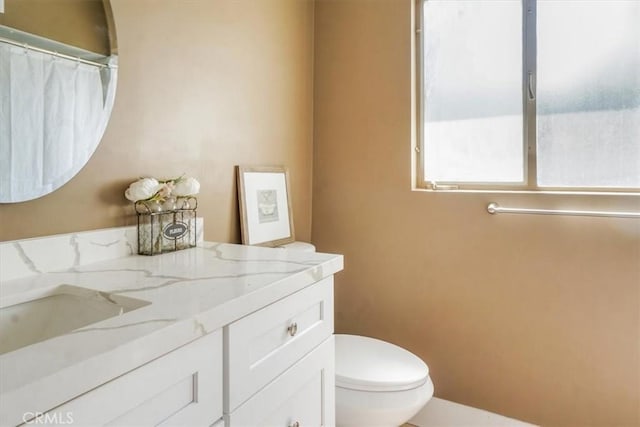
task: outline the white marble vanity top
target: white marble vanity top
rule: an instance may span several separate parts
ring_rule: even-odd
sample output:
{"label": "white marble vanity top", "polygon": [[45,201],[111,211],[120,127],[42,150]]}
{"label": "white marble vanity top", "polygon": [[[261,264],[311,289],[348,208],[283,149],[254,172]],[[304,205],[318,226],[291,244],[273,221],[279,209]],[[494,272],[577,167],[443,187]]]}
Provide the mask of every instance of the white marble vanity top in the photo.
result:
{"label": "white marble vanity top", "polygon": [[201,242],[198,247],[151,257],[133,255],[81,265],[77,263],[62,271],[42,273],[0,281],[0,301],[9,301],[27,293],[37,295],[63,284],[88,288],[147,301],[151,304],[50,339],[0,355],[0,426],[20,420],[25,411],[44,411],[76,396],[285,296],[341,270],[343,266],[342,255],[324,254],[206,242]]}

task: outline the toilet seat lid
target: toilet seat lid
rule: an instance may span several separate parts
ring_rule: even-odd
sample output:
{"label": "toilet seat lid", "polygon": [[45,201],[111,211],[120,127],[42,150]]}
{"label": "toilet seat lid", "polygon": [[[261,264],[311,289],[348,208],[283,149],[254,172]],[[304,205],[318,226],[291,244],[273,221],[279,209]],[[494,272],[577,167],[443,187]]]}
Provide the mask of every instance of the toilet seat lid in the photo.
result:
{"label": "toilet seat lid", "polygon": [[336,367],[336,386],[351,389],[365,391],[399,391],[417,388],[425,383],[429,374],[429,369],[425,362],[412,353],[396,345],[376,339],[362,336],[335,334]]}

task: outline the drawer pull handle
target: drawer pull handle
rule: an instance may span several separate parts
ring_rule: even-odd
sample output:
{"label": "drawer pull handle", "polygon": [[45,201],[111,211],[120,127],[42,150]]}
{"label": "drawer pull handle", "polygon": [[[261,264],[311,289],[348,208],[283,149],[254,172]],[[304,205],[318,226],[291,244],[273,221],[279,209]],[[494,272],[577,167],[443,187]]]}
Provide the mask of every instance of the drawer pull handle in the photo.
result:
{"label": "drawer pull handle", "polygon": [[[292,337],[296,335],[298,328],[297,323],[292,323],[287,329],[288,332],[291,337],[292,335]],[[293,424],[292,427],[299,427],[295,424],[300,424],[298,423],[297,422]]]}
{"label": "drawer pull handle", "polygon": [[288,427],[300,427],[300,423],[297,421],[293,423]]}

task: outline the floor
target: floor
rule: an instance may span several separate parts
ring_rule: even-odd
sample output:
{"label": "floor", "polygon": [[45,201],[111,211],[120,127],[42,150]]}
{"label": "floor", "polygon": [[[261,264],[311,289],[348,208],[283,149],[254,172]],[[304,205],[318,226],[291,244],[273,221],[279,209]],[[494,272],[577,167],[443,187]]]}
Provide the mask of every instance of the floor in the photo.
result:
{"label": "floor", "polygon": [[474,408],[434,397],[429,402],[417,415],[402,427],[418,426],[416,427],[516,427],[533,427],[534,425],[483,410]]}

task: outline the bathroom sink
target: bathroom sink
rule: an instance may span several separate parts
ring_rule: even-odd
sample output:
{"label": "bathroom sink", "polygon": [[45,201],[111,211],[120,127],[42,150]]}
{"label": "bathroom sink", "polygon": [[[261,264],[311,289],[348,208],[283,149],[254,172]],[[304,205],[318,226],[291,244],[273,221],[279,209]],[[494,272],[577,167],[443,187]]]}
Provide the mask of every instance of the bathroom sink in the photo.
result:
{"label": "bathroom sink", "polygon": [[75,330],[100,321],[123,314],[150,304],[150,302],[71,285],[60,285],[43,295],[16,302],[15,300],[5,305],[0,299],[0,354],[6,353],[71,332]]}

